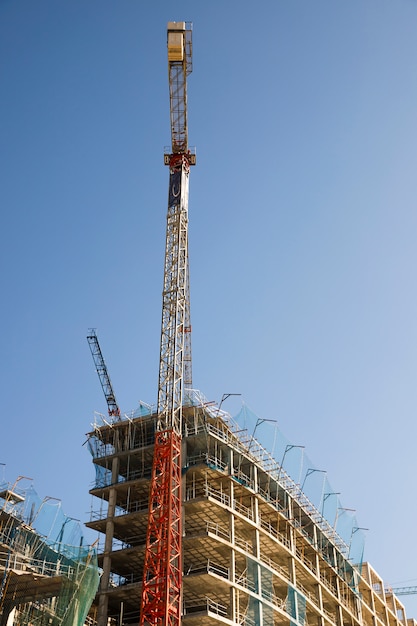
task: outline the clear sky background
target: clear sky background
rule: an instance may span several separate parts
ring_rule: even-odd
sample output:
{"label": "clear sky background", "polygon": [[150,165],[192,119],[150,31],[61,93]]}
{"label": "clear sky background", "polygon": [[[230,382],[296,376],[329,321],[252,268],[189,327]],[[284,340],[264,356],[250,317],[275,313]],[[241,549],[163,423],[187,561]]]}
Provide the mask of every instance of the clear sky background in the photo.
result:
{"label": "clear sky background", "polygon": [[[213,1],[69,0],[0,0],[0,58],[1,350],[2,425],[0,447],[3,478],[11,482],[20,474],[33,478],[37,493],[61,498],[67,514],[87,521],[94,470],[84,440],[96,411],[107,410],[85,337],[89,327],[96,327],[121,409],[134,409],[139,401],[156,402],[168,171],[163,164],[163,148],[170,140],[166,45],[167,20],[188,20],[194,23],[194,70],[189,79],[189,139],[197,147],[198,165],[192,170],[190,186],[190,247],[194,385],[210,400],[220,401],[224,392],[242,393],[223,406],[236,414],[243,400],[260,418],[274,419],[291,442],[305,445],[308,456],[323,470],[346,507],[355,508],[359,525],[368,528],[365,555],[388,584],[417,584],[416,502],[417,262],[417,0],[327,0]],[[416,596],[403,599],[410,615],[417,617]]]}

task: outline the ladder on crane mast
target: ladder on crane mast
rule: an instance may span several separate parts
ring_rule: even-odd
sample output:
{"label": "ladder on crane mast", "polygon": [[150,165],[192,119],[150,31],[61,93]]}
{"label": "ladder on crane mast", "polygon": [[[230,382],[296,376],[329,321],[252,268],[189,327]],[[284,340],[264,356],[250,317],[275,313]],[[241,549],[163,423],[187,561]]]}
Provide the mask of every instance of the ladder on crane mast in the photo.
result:
{"label": "ladder on crane mast", "polygon": [[149,511],[143,575],[140,617],[140,626],[179,626],[181,622],[182,555],[181,500],[181,451],[183,394],[185,387],[192,387],[191,362],[191,339],[188,254],[188,198],[190,166],[195,165],[197,156],[188,147],[187,99],[187,77],[192,69],[192,24],[184,22],[169,22],[167,30],[171,131],[171,151],[164,154],[164,163],[169,166],[169,185],[163,291],[158,393],[158,410],[151,483],[149,497]]}

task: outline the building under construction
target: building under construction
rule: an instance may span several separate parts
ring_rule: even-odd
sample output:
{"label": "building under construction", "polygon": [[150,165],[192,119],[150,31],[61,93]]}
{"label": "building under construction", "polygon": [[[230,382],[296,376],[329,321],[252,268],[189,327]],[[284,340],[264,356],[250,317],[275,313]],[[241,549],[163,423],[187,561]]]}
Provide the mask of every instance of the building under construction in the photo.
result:
{"label": "building under construction", "polygon": [[[182,622],[190,626],[223,624],[252,626],[259,625],[396,626],[416,623],[407,619],[403,605],[368,563],[357,562],[352,541],[361,530],[352,526],[350,530],[351,538],[343,539],[325,517],[281,466],[247,430],[243,430],[223,411],[205,401],[198,392],[193,392],[183,405],[182,471],[182,550],[183,554],[182,603]],[[92,490],[96,504],[88,526],[104,534],[100,559],[103,572],[98,600],[102,624],[137,624],[141,604],[143,571],[149,511],[149,496],[157,415],[143,404],[137,413],[107,424],[99,420],[90,434],[90,447],[96,470],[96,479]]]}
{"label": "building under construction", "polygon": [[[188,269],[188,182],[191,165],[195,165],[195,153],[188,145],[186,78],[191,71],[191,26],[183,21],[168,23],[168,56],[172,145],[165,155],[165,164],[169,166],[169,188],[163,292],[158,401],[155,407],[142,404],[134,414],[121,414],[95,332],[87,337],[108,406],[108,416],[97,419],[88,440],[97,476],[91,490],[94,504],[88,526],[103,536],[98,560],[103,571],[97,601],[97,626],[136,624],[154,626],[207,626],[219,624],[254,626],[404,626],[407,621],[403,605],[368,564],[362,562],[362,530],[340,505],[338,494],[328,487],[316,498],[309,496],[309,486],[321,471],[309,465],[295,480],[287,462],[299,446],[284,443],[278,453],[266,450],[257,439],[257,426],[266,420],[257,418],[252,433],[193,389],[191,370],[191,332]],[[352,522],[346,528],[343,522],[348,517]]]}
{"label": "building under construction", "polygon": [[0,626],[83,626],[99,584],[99,572],[95,547],[83,545],[83,536],[80,523],[62,512],[60,501],[49,497],[40,500],[32,486],[26,489],[20,487],[22,476],[12,485],[4,483],[0,487]]}

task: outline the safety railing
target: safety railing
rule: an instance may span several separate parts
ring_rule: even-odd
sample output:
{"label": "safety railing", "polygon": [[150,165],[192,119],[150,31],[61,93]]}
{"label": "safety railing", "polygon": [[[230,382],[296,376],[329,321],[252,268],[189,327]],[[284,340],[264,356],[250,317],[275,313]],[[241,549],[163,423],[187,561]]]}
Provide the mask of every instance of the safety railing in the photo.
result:
{"label": "safety railing", "polygon": [[235,545],[243,550],[245,553],[252,554],[254,550],[252,544],[241,538],[237,535],[235,535]]}
{"label": "safety railing", "polygon": [[45,559],[38,559],[16,553],[8,556],[7,568],[19,571],[25,571],[47,576],[54,576],[63,575],[68,577],[72,577],[76,571],[74,567],[62,564],[61,560],[53,561],[48,561]]}
{"label": "safety railing", "polygon": [[252,593],[256,593],[256,586],[255,582],[250,580],[247,576],[246,573],[246,569],[245,572],[241,573],[240,574],[236,573],[235,578],[235,584],[236,584],[252,592]]}
{"label": "safety railing", "polygon": [[232,540],[231,539],[231,535],[230,531],[217,523],[212,522],[207,520],[206,527],[207,532],[215,535],[219,537],[228,541]]}
{"label": "safety railing", "polygon": [[[120,505],[116,508],[114,517],[118,517],[138,512],[142,512],[148,509],[148,500],[141,500],[127,503],[124,505]],[[107,518],[108,514],[106,510],[99,509],[101,510],[95,510],[90,512],[90,522],[97,521],[101,521]]]}
{"label": "safety railing", "polygon": [[129,471],[126,475],[119,475],[116,482],[113,482],[112,479],[111,471],[107,470],[108,473],[97,477],[91,484],[90,487],[91,490],[109,487],[114,486],[135,480],[143,479],[148,481],[151,477],[151,468],[141,468],[143,469]]}
{"label": "safety railing", "polygon": [[[126,538],[124,541],[117,539],[113,537],[112,544],[112,552],[130,549],[134,548],[138,546],[143,546],[146,542],[146,537],[144,533],[142,536],[135,536]],[[99,553],[103,553],[105,550],[105,540],[104,535],[97,545],[97,549]]]}
{"label": "safety railing", "polygon": [[255,484],[253,480],[241,470],[237,470],[239,471],[236,471],[231,475],[232,479],[241,484],[253,490],[255,490]]}
{"label": "safety railing", "polygon": [[261,552],[260,557],[260,561],[271,569],[279,573],[285,580],[289,581],[289,575],[287,570],[282,566],[265,555]]}
{"label": "safety railing", "polygon": [[209,597],[206,596],[199,599],[184,602],[183,609],[183,613],[184,617],[191,614],[201,612],[208,613],[210,612],[223,617],[228,617],[228,610],[227,606],[221,604]]}
{"label": "safety railing", "polygon": [[132,573],[128,575],[124,576],[111,573],[110,575],[108,589],[113,589],[131,584],[137,584],[142,582],[142,575]]}
{"label": "safety railing", "polygon": [[337,589],[335,585],[321,572],[320,573],[320,579],[323,584],[333,593],[333,595],[337,596]]}
{"label": "safety railing", "polygon": [[205,573],[211,573],[226,579],[229,579],[230,572],[229,568],[216,563],[208,559],[208,560],[198,564],[188,566],[185,572],[185,576],[194,575]]}
{"label": "safety railing", "polygon": [[262,529],[264,530],[275,539],[289,549],[291,548],[291,544],[288,538],[284,535],[275,529],[275,527],[271,525],[269,521],[265,520],[262,516],[259,515],[259,523]]}
{"label": "safety railing", "polygon": [[226,471],[228,464],[218,457],[205,452],[186,458],[186,467],[198,465],[203,463],[208,466],[221,471]]}

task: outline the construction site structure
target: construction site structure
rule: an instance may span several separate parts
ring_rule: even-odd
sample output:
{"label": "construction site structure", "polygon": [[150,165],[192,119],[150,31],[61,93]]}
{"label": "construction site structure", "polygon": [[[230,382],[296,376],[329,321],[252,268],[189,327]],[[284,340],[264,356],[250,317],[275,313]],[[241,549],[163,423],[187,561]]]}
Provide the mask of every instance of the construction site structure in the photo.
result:
{"label": "construction site structure", "polygon": [[13,485],[7,483],[0,485],[0,626],[83,626],[88,620],[88,614],[98,587],[99,577],[96,547],[84,545],[80,522],[62,513],[60,500],[48,497],[40,500],[32,486],[24,490],[20,487],[23,477],[19,477]]}
{"label": "construction site structure", "polygon": [[[354,525],[344,534],[342,522],[345,515],[340,506],[331,510],[327,503],[337,498],[335,492],[329,490],[314,504],[307,495],[307,485],[314,476],[311,465],[303,470],[304,489],[290,477],[285,468],[295,446],[289,444],[281,448],[278,461],[262,446],[256,437],[224,411],[209,402],[198,391],[186,392],[183,408],[182,467],[182,574],[181,623],[188,626],[242,625],[249,626],[415,626],[415,620],[407,619],[404,605],[384,584],[382,579],[368,563],[362,563],[362,545],[355,551],[354,544],[362,530]],[[99,552],[99,563],[108,567],[109,584],[99,593],[106,595],[108,610],[105,623],[121,626],[138,623],[150,504],[149,498],[155,439],[157,435],[158,410],[142,403],[137,411],[109,424],[99,417],[89,436],[89,445],[96,471],[96,479],[91,489],[95,504],[88,526],[104,535],[108,550]],[[115,508],[109,508],[109,494],[114,489],[116,496]],[[111,470],[116,457],[119,464],[119,473],[116,478]]]}
{"label": "construction site structure", "polygon": [[98,626],[215,626],[417,626],[415,620],[407,620],[403,606],[394,593],[387,592],[382,581],[357,548],[362,531],[355,522],[341,532],[347,509],[337,505],[333,515],[329,515],[329,501],[338,495],[332,488],[321,489],[319,501],[309,498],[307,486],[321,471],[308,464],[295,480],[285,464],[297,445],[285,444],[277,457],[265,449],[255,435],[257,426],[268,420],[256,417],[251,435],[237,420],[192,389],[188,251],[188,191],[190,167],[195,164],[195,154],[188,147],[187,103],[187,77],[192,69],[191,24],[168,22],[168,57],[172,145],[163,158],[169,169],[169,184],[157,406],[143,404],[129,416],[117,410],[97,419],[87,439],[97,475],[90,491],[94,504],[87,526],[105,537],[99,548],[99,563],[103,571],[98,599]]}

